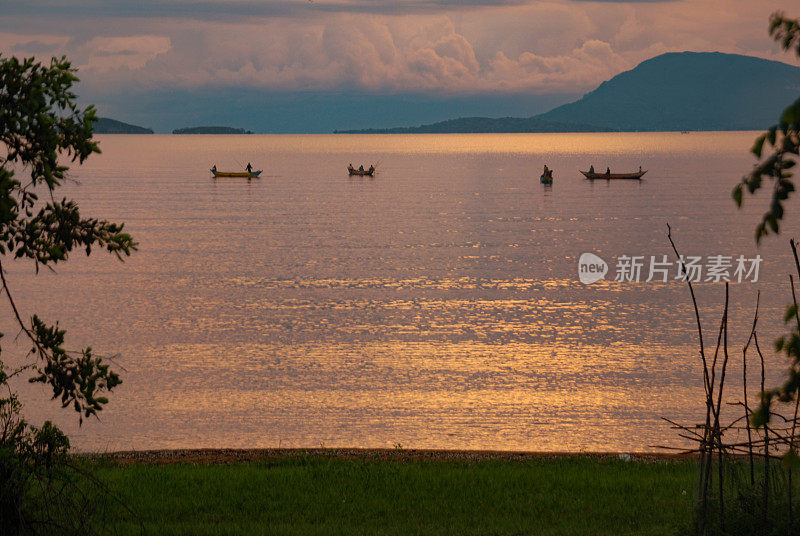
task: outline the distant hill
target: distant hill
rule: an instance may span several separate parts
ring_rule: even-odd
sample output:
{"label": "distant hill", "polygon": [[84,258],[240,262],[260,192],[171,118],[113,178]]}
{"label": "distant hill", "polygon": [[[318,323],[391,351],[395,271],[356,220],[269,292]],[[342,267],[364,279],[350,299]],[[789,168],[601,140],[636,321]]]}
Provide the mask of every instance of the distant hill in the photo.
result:
{"label": "distant hill", "polygon": [[607,131],[612,129],[577,123],[564,123],[540,119],[539,117],[521,118],[506,117],[501,118],[471,117],[455,119],[413,127],[401,127],[382,129],[369,129],[334,131],[334,133],[346,134],[359,133],[381,134],[408,133],[502,133],[561,132],[582,132]]}
{"label": "distant hill", "polygon": [[129,124],[109,118],[104,118],[100,117],[93,127],[93,133],[98,134],[153,134],[153,130],[151,129]]}
{"label": "distant hill", "polygon": [[575,102],[558,107],[536,117],[557,122],[586,122],[603,127],[631,131],[728,130],[761,130],[776,122],[781,111],[800,94],[800,68],[786,64],[748,56],[718,53],[683,52],[663,54],[646,61],[629,71],[619,74]]}
{"label": "distant hill", "polygon": [[173,130],[172,134],[252,134],[252,132],[244,129],[220,126],[201,126],[199,127],[193,127],[177,129]]}
{"label": "distant hill", "polygon": [[735,130],[761,130],[775,123],[785,106],[797,99],[800,89],[800,68],[788,64],[735,54],[683,52],[665,54],[646,60],[633,69],[617,75],[576,101],[529,118],[461,118],[417,127],[335,131],[342,133],[404,133],[535,132]]}

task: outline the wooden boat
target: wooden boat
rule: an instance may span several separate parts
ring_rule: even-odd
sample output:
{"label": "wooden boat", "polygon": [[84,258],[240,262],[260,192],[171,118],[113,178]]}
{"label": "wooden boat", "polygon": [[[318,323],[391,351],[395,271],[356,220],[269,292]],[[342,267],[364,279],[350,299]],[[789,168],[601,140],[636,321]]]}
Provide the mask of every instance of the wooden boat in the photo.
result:
{"label": "wooden boat", "polygon": [[617,179],[640,180],[647,170],[643,170],[632,173],[613,173],[609,174],[603,173],[594,173],[586,171],[580,171],[588,180],[608,180]]}
{"label": "wooden boat", "polygon": [[263,170],[259,170],[250,172],[225,172],[211,169],[214,178],[225,177],[248,178],[259,178],[259,177]]}
{"label": "wooden boat", "polygon": [[375,166],[373,165],[368,169],[357,169],[351,166],[347,168],[350,176],[356,175],[359,176],[373,176],[375,170]]}

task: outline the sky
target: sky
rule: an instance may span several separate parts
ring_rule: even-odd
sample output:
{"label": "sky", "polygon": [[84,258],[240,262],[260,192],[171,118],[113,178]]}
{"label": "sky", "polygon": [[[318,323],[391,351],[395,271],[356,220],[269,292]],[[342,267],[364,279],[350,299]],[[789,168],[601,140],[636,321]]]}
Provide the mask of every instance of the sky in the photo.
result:
{"label": "sky", "polygon": [[[81,99],[96,104],[102,114],[125,120],[147,121],[161,131],[209,120],[251,122],[237,125],[259,131],[280,131],[296,117],[308,123],[306,131],[419,123],[421,118],[437,120],[458,115],[532,115],[575,98],[642,61],[665,52],[692,50],[737,53],[798,64],[796,57],[780,51],[767,34],[768,15],[779,9],[800,17],[798,0],[550,1],[500,0],[173,0],[0,0],[0,54],[46,58],[66,54],[79,69]],[[402,103],[406,115],[396,112]]]}

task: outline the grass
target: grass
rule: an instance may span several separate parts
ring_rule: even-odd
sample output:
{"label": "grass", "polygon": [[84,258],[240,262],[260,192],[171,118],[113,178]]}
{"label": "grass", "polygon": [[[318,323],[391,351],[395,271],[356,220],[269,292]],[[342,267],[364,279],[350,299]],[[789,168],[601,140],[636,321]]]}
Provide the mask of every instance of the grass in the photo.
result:
{"label": "grass", "polygon": [[[94,473],[137,514],[147,535],[585,535],[673,535],[688,523],[692,505],[693,462],[648,462],[584,457],[500,459],[469,461],[366,456],[358,457],[298,454],[259,461],[220,465],[166,464],[93,462]],[[139,534],[139,524],[131,515],[121,515],[121,533]]]}

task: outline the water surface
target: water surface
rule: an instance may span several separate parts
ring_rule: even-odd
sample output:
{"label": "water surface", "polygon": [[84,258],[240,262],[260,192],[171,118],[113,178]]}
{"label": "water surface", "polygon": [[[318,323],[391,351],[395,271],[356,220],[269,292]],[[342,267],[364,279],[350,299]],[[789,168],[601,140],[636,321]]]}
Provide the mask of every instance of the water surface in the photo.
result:
{"label": "water surface", "polygon": [[[779,332],[791,263],[787,241],[800,209],[794,208],[784,236],[756,248],[751,237],[767,198],[748,199],[742,211],[734,207],[729,190],[753,162],[747,152],[755,133],[617,134],[198,136],[99,136],[102,152],[72,172],[77,182],[64,188],[88,214],[123,222],[140,243],[140,251],[123,265],[104,255],[76,256],[53,273],[34,275],[30,265],[13,265],[7,268],[19,305],[67,328],[71,348],[89,344],[99,353],[116,355],[124,381],[99,421],[78,428],[72,416],[41,400],[39,388],[26,388],[27,408],[35,421],[55,413],[81,449],[105,450],[183,447],[303,447],[320,446],[558,450],[649,450],[653,445],[681,444],[660,416],[687,421],[699,418],[701,381],[695,325],[687,290],[681,282],[580,284],[576,260],[585,251],[612,260],[621,255],[671,255],[665,232],[668,221],[680,248],[689,255],[763,255],[759,282],[732,285],[732,353],[739,355],[758,289],[762,291],[762,340],[771,341]],[[649,168],[645,181],[588,182],[577,172],[590,166],[617,171]],[[712,344],[724,286],[707,282],[698,289]],[[208,167],[237,168],[248,161],[265,170],[260,180],[210,179]],[[349,178],[345,166],[378,163],[376,178]],[[545,188],[537,180],[545,163],[555,170],[555,185]],[[731,370],[730,387],[740,389],[739,362]],[[771,357],[773,382],[779,379],[783,363]],[[5,313],[4,333],[16,334]]]}

